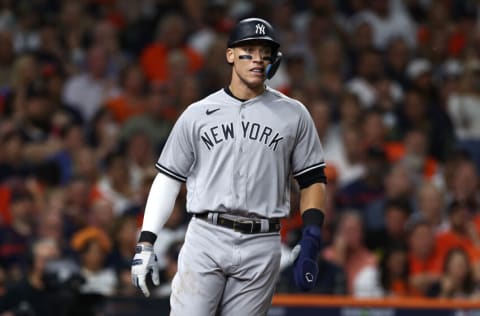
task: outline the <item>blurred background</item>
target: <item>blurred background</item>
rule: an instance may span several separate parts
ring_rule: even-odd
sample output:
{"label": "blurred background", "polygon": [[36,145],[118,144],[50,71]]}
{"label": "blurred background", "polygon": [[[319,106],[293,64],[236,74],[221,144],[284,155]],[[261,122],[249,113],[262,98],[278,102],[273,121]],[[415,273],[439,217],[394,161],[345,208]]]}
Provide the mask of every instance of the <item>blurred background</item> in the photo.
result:
{"label": "blurred background", "polygon": [[[0,315],[132,315],[167,308],[171,281],[189,217],[185,211],[185,190],[180,194],[173,212],[155,244],[162,271],[162,285],[152,291],[157,300],[146,300],[130,283],[130,264],[143,216],[143,206],[156,171],[154,165],[175,119],[189,104],[229,84],[230,68],[224,56],[228,33],[240,18],[255,16],[269,20],[277,30],[284,58],[281,67],[269,85],[304,103],[310,111],[323,144],[327,164],[328,190],[328,214],[324,232],[325,245],[319,260],[321,274],[313,293],[354,298],[431,298],[476,299],[480,294],[480,46],[479,1],[472,0],[143,0],[0,0]],[[293,189],[291,218],[283,220],[282,239],[285,254],[277,287],[277,293],[295,294],[288,254],[300,237],[301,221],[298,211],[298,189]]]}

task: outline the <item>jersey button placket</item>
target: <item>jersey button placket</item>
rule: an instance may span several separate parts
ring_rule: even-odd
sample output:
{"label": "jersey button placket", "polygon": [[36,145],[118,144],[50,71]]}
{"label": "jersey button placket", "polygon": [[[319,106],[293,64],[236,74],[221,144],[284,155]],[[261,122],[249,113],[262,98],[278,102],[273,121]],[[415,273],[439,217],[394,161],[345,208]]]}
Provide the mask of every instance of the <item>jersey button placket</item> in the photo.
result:
{"label": "jersey button placket", "polygon": [[[234,170],[232,170],[232,175],[233,187],[232,187],[234,195],[235,203],[233,204],[238,205],[240,198],[239,191],[239,187],[238,166],[240,165],[241,157],[241,153],[242,141],[241,137],[237,137],[235,140],[234,163]],[[237,132],[239,136],[242,132],[241,105],[239,105],[236,120],[237,118]]]}
{"label": "jersey button placket", "polygon": [[[246,185],[245,172],[243,171],[245,162],[247,158],[245,154],[246,150],[246,140],[243,136],[243,129],[242,131],[242,137],[238,149],[238,158],[236,174],[237,180],[237,198],[239,203],[245,205],[245,201],[246,197],[245,192]],[[245,118],[245,104],[240,105],[240,116],[242,122]]]}

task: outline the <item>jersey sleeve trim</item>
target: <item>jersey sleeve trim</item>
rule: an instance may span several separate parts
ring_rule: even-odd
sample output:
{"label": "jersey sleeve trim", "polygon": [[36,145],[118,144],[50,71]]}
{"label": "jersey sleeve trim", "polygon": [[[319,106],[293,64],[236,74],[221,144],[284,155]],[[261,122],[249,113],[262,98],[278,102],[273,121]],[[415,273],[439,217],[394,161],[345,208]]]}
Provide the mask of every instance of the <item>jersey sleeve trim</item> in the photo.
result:
{"label": "jersey sleeve trim", "polygon": [[163,166],[157,162],[155,165],[156,169],[160,172],[174,179],[185,183],[187,178],[173,171],[172,171],[164,166]]}
{"label": "jersey sleeve trim", "polygon": [[320,162],[322,163],[318,163],[303,169],[293,174],[294,177],[297,177],[301,175],[317,168],[321,168],[326,166],[325,162]]}

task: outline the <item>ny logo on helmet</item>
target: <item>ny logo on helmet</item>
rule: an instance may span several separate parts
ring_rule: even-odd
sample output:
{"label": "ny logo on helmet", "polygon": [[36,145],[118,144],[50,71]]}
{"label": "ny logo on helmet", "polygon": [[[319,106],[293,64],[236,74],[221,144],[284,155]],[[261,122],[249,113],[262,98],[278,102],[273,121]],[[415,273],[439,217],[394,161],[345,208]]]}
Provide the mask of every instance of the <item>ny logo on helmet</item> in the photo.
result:
{"label": "ny logo on helmet", "polygon": [[255,33],[261,35],[265,35],[265,25],[258,23],[260,24],[256,24],[256,28]]}

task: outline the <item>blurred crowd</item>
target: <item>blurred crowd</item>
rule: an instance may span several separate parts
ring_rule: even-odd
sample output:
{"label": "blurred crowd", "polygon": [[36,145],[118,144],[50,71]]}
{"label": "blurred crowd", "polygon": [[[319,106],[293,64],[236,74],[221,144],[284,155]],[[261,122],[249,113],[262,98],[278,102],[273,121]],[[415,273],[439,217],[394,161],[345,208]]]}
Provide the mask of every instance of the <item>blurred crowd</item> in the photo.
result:
{"label": "blurred crowd", "polygon": [[[229,84],[230,67],[225,60],[226,39],[235,22],[244,17],[257,16],[270,20],[278,34],[284,58],[278,73],[267,84],[304,103],[311,113],[321,139],[327,163],[328,201],[323,250],[319,260],[321,274],[314,292],[361,297],[381,296],[475,298],[480,295],[480,94],[480,4],[474,0],[181,0],[0,0],[0,312],[36,308],[48,315],[53,292],[78,306],[109,296],[140,297],[130,280],[130,266],[149,188],[156,173],[154,164],[178,115],[191,103]],[[171,217],[160,234],[155,246],[162,272],[162,286],[154,290],[154,296],[169,296],[169,283],[176,270],[176,261],[189,218],[185,210],[185,190],[181,192]],[[287,254],[300,237],[301,219],[298,210],[298,189],[293,189],[291,218],[283,220],[282,237],[285,253],[277,292],[295,293]],[[87,315],[79,308],[69,311],[69,315]]]}

